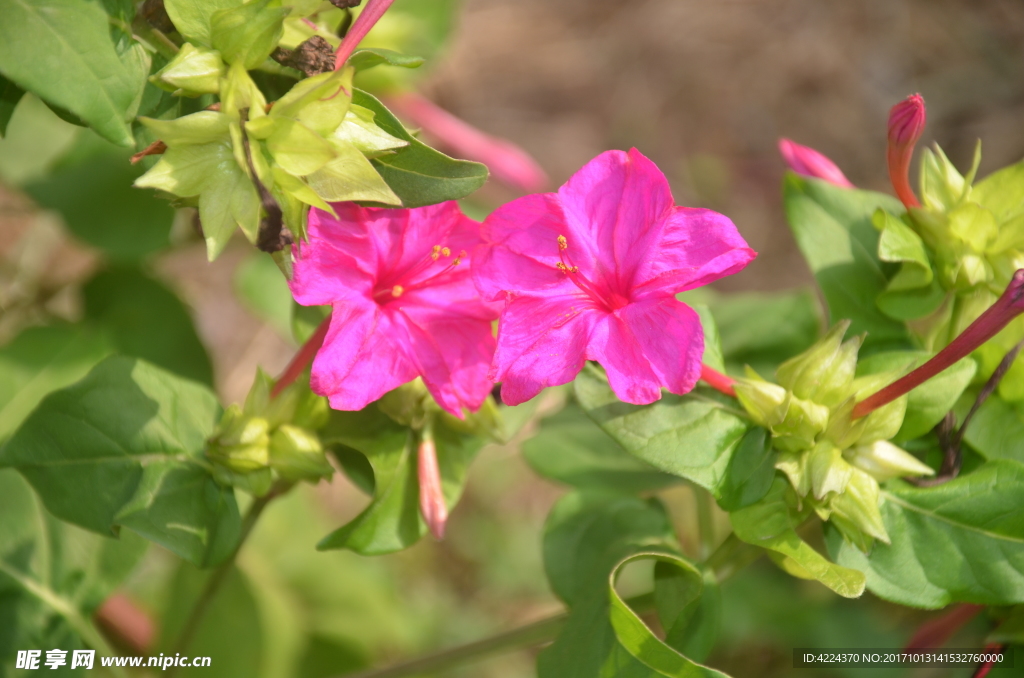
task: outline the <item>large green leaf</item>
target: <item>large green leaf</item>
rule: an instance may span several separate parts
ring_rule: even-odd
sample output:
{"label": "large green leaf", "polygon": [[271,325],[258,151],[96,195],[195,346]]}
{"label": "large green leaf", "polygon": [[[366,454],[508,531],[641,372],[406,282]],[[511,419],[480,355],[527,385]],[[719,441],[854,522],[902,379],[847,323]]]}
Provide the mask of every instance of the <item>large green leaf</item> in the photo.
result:
{"label": "large green leaf", "polygon": [[582,409],[627,451],[659,470],[687,479],[709,490],[719,499],[728,483],[733,454],[751,424],[735,402],[701,386],[683,397],[665,393],[661,400],[644,407],[620,402],[611,390],[604,374],[593,365],[587,365],[575,380],[575,395]]}
{"label": "large green leaf", "polygon": [[174,293],[158,281],[133,268],[111,268],[97,274],[83,286],[86,317],[91,321],[109,330],[109,335],[122,354],[141,358],[184,377],[210,385],[213,381],[212,365],[205,349],[195,331],[189,311]]}
{"label": "large green leaf", "polygon": [[614,584],[623,567],[637,560],[659,560],[660,580],[656,588],[659,614],[670,639],[684,640],[686,626],[690,626],[701,597],[704,580],[698,570],[675,554],[676,544],[664,508],[655,500],[644,500],[623,494],[590,491],[573,493],[561,499],[549,515],[544,538],[545,567],[553,589],[570,605],[570,615],[556,642],[538,656],[538,677],[543,678],[596,678],[600,676],[622,676],[640,678],[660,676],[722,676],[719,672],[700,666],[657,638],[621,598]]}
{"label": "large green leaf", "polygon": [[146,541],[127,532],[120,540],[105,539],[57,520],[44,511],[28,484],[12,470],[1,470],[0,476],[0,593],[0,654],[0,673],[13,662],[16,650],[35,647],[77,649],[87,646],[109,654],[109,649],[90,621],[93,612],[113,589],[126,577],[145,551]]}
{"label": "large green leaf", "polygon": [[967,428],[965,434],[965,439],[968,444],[986,459],[1011,459],[1024,463],[1024,402],[1008,402],[993,393],[979,409]]}
{"label": "large green leaf", "polygon": [[971,473],[932,488],[917,488],[900,481],[892,481],[883,494],[882,514],[892,545],[876,543],[870,553],[866,554],[831,534],[829,544],[839,563],[866,572],[868,588],[879,597],[906,605],[927,608],[940,608],[956,601],[990,605],[1006,605],[1024,602],[1024,464],[1007,460],[987,462]]}
{"label": "large green leaf", "polygon": [[[355,452],[363,454],[372,469],[373,500],[356,518],[325,537],[318,545],[319,549],[349,549],[364,555],[376,555],[398,551],[412,545],[427,533],[427,527],[420,514],[417,463],[416,435],[409,427],[398,424],[373,404],[359,412],[332,411],[330,422],[320,435],[325,446],[343,446],[339,460]],[[446,424],[442,416],[435,422],[434,435],[443,494],[449,510],[458,502],[464,486],[469,464],[486,441],[482,438],[465,434]],[[342,462],[346,468],[357,468],[350,458]],[[368,477],[361,484],[369,490],[370,484]]]}
{"label": "large green leaf", "polygon": [[583,488],[600,488],[630,492],[659,489],[680,482],[679,478],[659,471],[628,453],[573,402],[568,405],[556,414],[543,420],[539,432],[522,444],[523,455],[532,468],[541,475],[567,484]]}
{"label": "large green leaf", "polygon": [[922,318],[936,311],[947,295],[934,278],[931,263],[923,241],[917,233],[901,220],[882,209],[877,209],[873,217],[873,223],[880,231],[878,257],[882,261],[901,265],[900,269],[889,281],[887,288],[877,299],[877,306],[889,317],[903,321]]}
{"label": "large green leaf", "polygon": [[406,208],[423,206],[463,198],[481,187],[488,178],[488,170],[484,165],[474,162],[453,159],[427,146],[412,136],[392,114],[373,96],[356,88],[353,93],[352,104],[373,110],[375,123],[388,134],[407,141],[408,145],[399,149],[395,153],[372,159],[372,163]]}
{"label": "large green leaf", "polygon": [[[972,358],[965,358],[909,392],[906,412],[902,426],[894,439],[898,442],[914,439],[928,433],[953,407],[975,375],[977,364]],[[919,367],[932,357],[932,353],[921,351],[902,351],[876,354],[858,362],[856,375],[860,376],[888,372],[898,375]]]}
{"label": "large green leaf", "polygon": [[862,594],[865,586],[865,577],[862,572],[830,562],[800,538],[796,530],[804,514],[793,511],[787,502],[787,495],[791,493],[788,481],[778,476],[767,496],[762,501],[730,514],[730,519],[737,537],[745,542],[767,549],[781,556],[780,563],[784,569],[800,577],[817,580],[845,598],[856,598]]}
{"label": "large green leaf", "polygon": [[221,414],[214,394],[204,386],[185,380],[139,360],[113,356],[98,364],[81,382],[47,396],[0,451],[0,467],[15,467],[35,488],[47,509],[59,518],[102,534],[116,535],[122,525],[166,547],[190,561],[203,566],[220,562],[231,553],[239,537],[240,519],[232,490],[217,485],[206,469],[203,448]]}
{"label": "large green leaf", "polygon": [[128,122],[132,116],[143,86],[134,71],[122,62],[111,39],[107,14],[96,4],[74,0],[0,0],[0,73],[25,90],[33,92],[49,103],[68,110],[109,140],[121,146],[133,146],[133,139]]}
{"label": "large green leaf", "polygon": [[0,441],[6,440],[48,393],[71,384],[81,378],[112,349],[106,336],[86,326],[62,326],[29,328],[22,332],[9,344],[0,349]]}
{"label": "large green leaf", "polygon": [[63,167],[44,180],[30,184],[24,188],[40,206],[59,211],[70,231],[85,243],[101,249],[110,258],[120,261],[132,261],[170,246],[169,238],[174,212],[169,203],[152,192],[133,188],[131,183],[142,174],[143,167],[129,164],[127,154],[102,151],[76,164]]}
{"label": "large green leaf", "polygon": [[828,303],[831,324],[843,319],[851,320],[851,333],[869,332],[865,346],[871,349],[898,348],[908,344],[908,335],[903,323],[884,315],[874,301],[888,286],[888,276],[877,256],[879,235],[872,223],[872,214],[879,208],[897,214],[904,211],[899,202],[888,196],[874,192],[836,187],[826,182],[789,173],[784,182],[784,196],[787,218],[799,246],[818,282]]}
{"label": "large green leaf", "polygon": [[6,134],[8,124],[13,115],[15,108],[23,95],[24,91],[12,82],[0,75],[0,139]]}
{"label": "large green leaf", "polygon": [[165,0],[164,5],[169,17],[180,34],[191,42],[207,46],[211,46],[211,25],[212,15],[218,11],[233,8],[243,4],[243,0]]}

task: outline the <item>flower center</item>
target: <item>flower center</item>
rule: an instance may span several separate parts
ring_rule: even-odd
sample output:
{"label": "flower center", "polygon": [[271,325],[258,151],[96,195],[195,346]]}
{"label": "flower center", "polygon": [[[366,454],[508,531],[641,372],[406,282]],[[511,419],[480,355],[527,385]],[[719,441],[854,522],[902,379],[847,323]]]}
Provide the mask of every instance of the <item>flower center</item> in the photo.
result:
{"label": "flower center", "polygon": [[438,270],[437,266],[443,264],[442,259],[446,259],[452,255],[450,248],[435,244],[430,254],[397,275],[389,275],[379,280],[372,295],[374,300],[379,304],[386,304],[399,298],[407,292],[426,287],[437,282],[439,278],[449,273],[458,266],[466,255],[466,251],[461,251],[455,259]]}
{"label": "flower center", "polygon": [[605,285],[596,284],[585,277],[581,274],[579,266],[573,264],[572,259],[568,252],[569,246],[567,238],[563,235],[559,235],[557,239],[560,261],[555,265],[557,269],[564,273],[568,279],[589,296],[595,302],[611,311],[621,308],[630,302],[628,296],[609,288]]}

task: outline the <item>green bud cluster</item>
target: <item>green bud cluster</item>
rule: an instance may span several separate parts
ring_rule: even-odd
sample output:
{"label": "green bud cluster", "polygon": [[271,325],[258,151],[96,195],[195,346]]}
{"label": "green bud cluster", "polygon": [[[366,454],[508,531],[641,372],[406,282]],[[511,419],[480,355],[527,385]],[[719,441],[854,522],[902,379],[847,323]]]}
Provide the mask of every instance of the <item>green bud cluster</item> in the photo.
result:
{"label": "green bud cluster", "polygon": [[879,508],[879,482],[895,477],[930,474],[934,471],[911,455],[888,441],[900,430],[908,404],[905,396],[855,421],[851,416],[855,402],[892,381],[896,375],[884,374],[856,378],[857,356],[863,336],[842,341],[850,322],[840,322],[810,349],[782,364],[776,371],[777,383],[768,382],[751,369],[735,383],[736,396],[754,421],[771,432],[773,446],[779,453],[775,466],[787,476],[800,504],[807,503],[824,520],[831,520],[851,542],[866,550],[874,538],[889,542]]}
{"label": "green bud cluster", "polygon": [[302,25],[300,12],[315,11],[320,5],[301,1],[283,6],[280,0],[254,0],[181,23],[182,35],[188,39],[174,58],[150,78],[154,84],[179,96],[218,95],[219,106],[171,120],[139,118],[149,131],[167,146],[162,158],[134,184],[172,194],[177,206],[197,207],[211,261],[221,253],[237,226],[252,243],[257,243],[263,216],[270,218],[269,199],[281,210],[280,224],[298,238],[305,238],[307,208],[311,206],[332,212],[329,202],[364,201],[398,206],[402,203],[369,160],[409,145],[376,126],[372,110],[351,103],[353,66],[297,81],[291,90],[270,106],[247,71],[257,68],[281,69],[267,58],[287,38],[294,38],[295,24]]}
{"label": "green bud cluster", "polygon": [[[979,142],[969,172],[962,176],[938,145],[924,151],[921,162],[920,185],[921,207],[912,207],[903,220],[880,210],[872,220],[880,232],[879,257],[884,261],[902,264],[900,269],[878,300],[882,311],[900,320],[919,320],[911,326],[927,350],[937,351],[949,343],[990,307],[1007,286],[1016,270],[1024,266],[1024,163],[1013,164],[974,184],[981,156]],[[1024,320],[1017,320],[975,354],[980,361],[979,380],[987,379],[1006,352],[1024,337]],[[1002,397],[1013,400],[1024,399],[1024,361],[1019,361],[1000,387]]]}
{"label": "green bud cluster", "polygon": [[273,381],[260,369],[243,406],[233,405],[226,411],[216,431],[207,443],[206,456],[213,466],[216,478],[224,484],[241,488],[257,496],[267,494],[276,477],[292,483],[301,480],[315,482],[332,474],[333,470],[326,458],[323,448],[315,431],[327,423],[328,407],[325,399],[314,394],[299,384],[291,384],[275,398],[270,397]]}

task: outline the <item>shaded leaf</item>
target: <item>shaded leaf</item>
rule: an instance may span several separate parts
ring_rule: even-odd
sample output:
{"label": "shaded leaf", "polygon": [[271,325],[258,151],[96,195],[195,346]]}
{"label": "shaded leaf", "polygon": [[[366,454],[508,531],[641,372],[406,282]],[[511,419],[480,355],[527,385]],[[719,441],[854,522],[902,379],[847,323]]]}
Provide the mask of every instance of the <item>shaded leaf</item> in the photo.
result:
{"label": "shaded leaf", "polygon": [[988,398],[978,411],[966,430],[964,439],[970,446],[987,459],[1010,459],[1024,463],[1024,402],[1008,402],[994,395]]}
{"label": "shaded leaf", "polygon": [[0,75],[0,139],[6,134],[7,127],[14,112],[14,110],[24,93],[24,91],[12,82]]}
{"label": "shaded leaf", "polygon": [[356,50],[347,61],[347,65],[353,66],[358,72],[380,65],[388,65],[406,68],[416,68],[422,65],[425,61],[423,57],[402,54],[393,50],[378,48]]}

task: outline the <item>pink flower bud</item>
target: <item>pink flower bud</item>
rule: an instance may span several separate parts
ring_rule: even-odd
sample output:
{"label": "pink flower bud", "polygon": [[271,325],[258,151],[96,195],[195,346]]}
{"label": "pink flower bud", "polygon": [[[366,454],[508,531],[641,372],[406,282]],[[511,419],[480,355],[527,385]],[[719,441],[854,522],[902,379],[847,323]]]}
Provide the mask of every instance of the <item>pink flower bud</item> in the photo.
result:
{"label": "pink flower bud", "polygon": [[386,102],[394,111],[432,136],[441,145],[459,157],[484,163],[496,179],[514,188],[527,192],[541,191],[547,186],[548,178],[544,171],[528,153],[513,143],[487,134],[439,107],[427,99],[412,91],[388,96]]}
{"label": "pink flower bud", "polygon": [[998,333],[1011,321],[1024,311],[1024,269],[1018,269],[1014,275],[1009,285],[1000,298],[948,345],[923,365],[855,405],[852,414],[853,419],[862,417],[902,396],[970,354]]}
{"label": "pink flower bud", "polygon": [[438,540],[443,539],[448,517],[448,510],[444,500],[435,444],[433,438],[427,434],[420,444],[418,452],[418,475],[421,513],[432,535]]}
{"label": "pink flower bud", "polygon": [[792,171],[800,175],[824,180],[834,185],[845,188],[854,188],[853,184],[848,180],[836,164],[824,155],[812,148],[798,144],[786,138],[781,138],[778,143],[779,150],[785,161]]}
{"label": "pink flower bud", "polygon": [[890,111],[888,126],[888,147],[887,156],[890,179],[897,195],[907,208],[919,207],[920,203],[909,184],[909,168],[915,146],[920,137],[926,123],[926,112],[924,100],[919,94],[913,94],[894,106]]}
{"label": "pink flower bud", "polygon": [[355,20],[336,51],[335,62],[335,70],[342,68],[349,57],[369,31],[377,22],[395,0],[368,0],[363,10]]}

